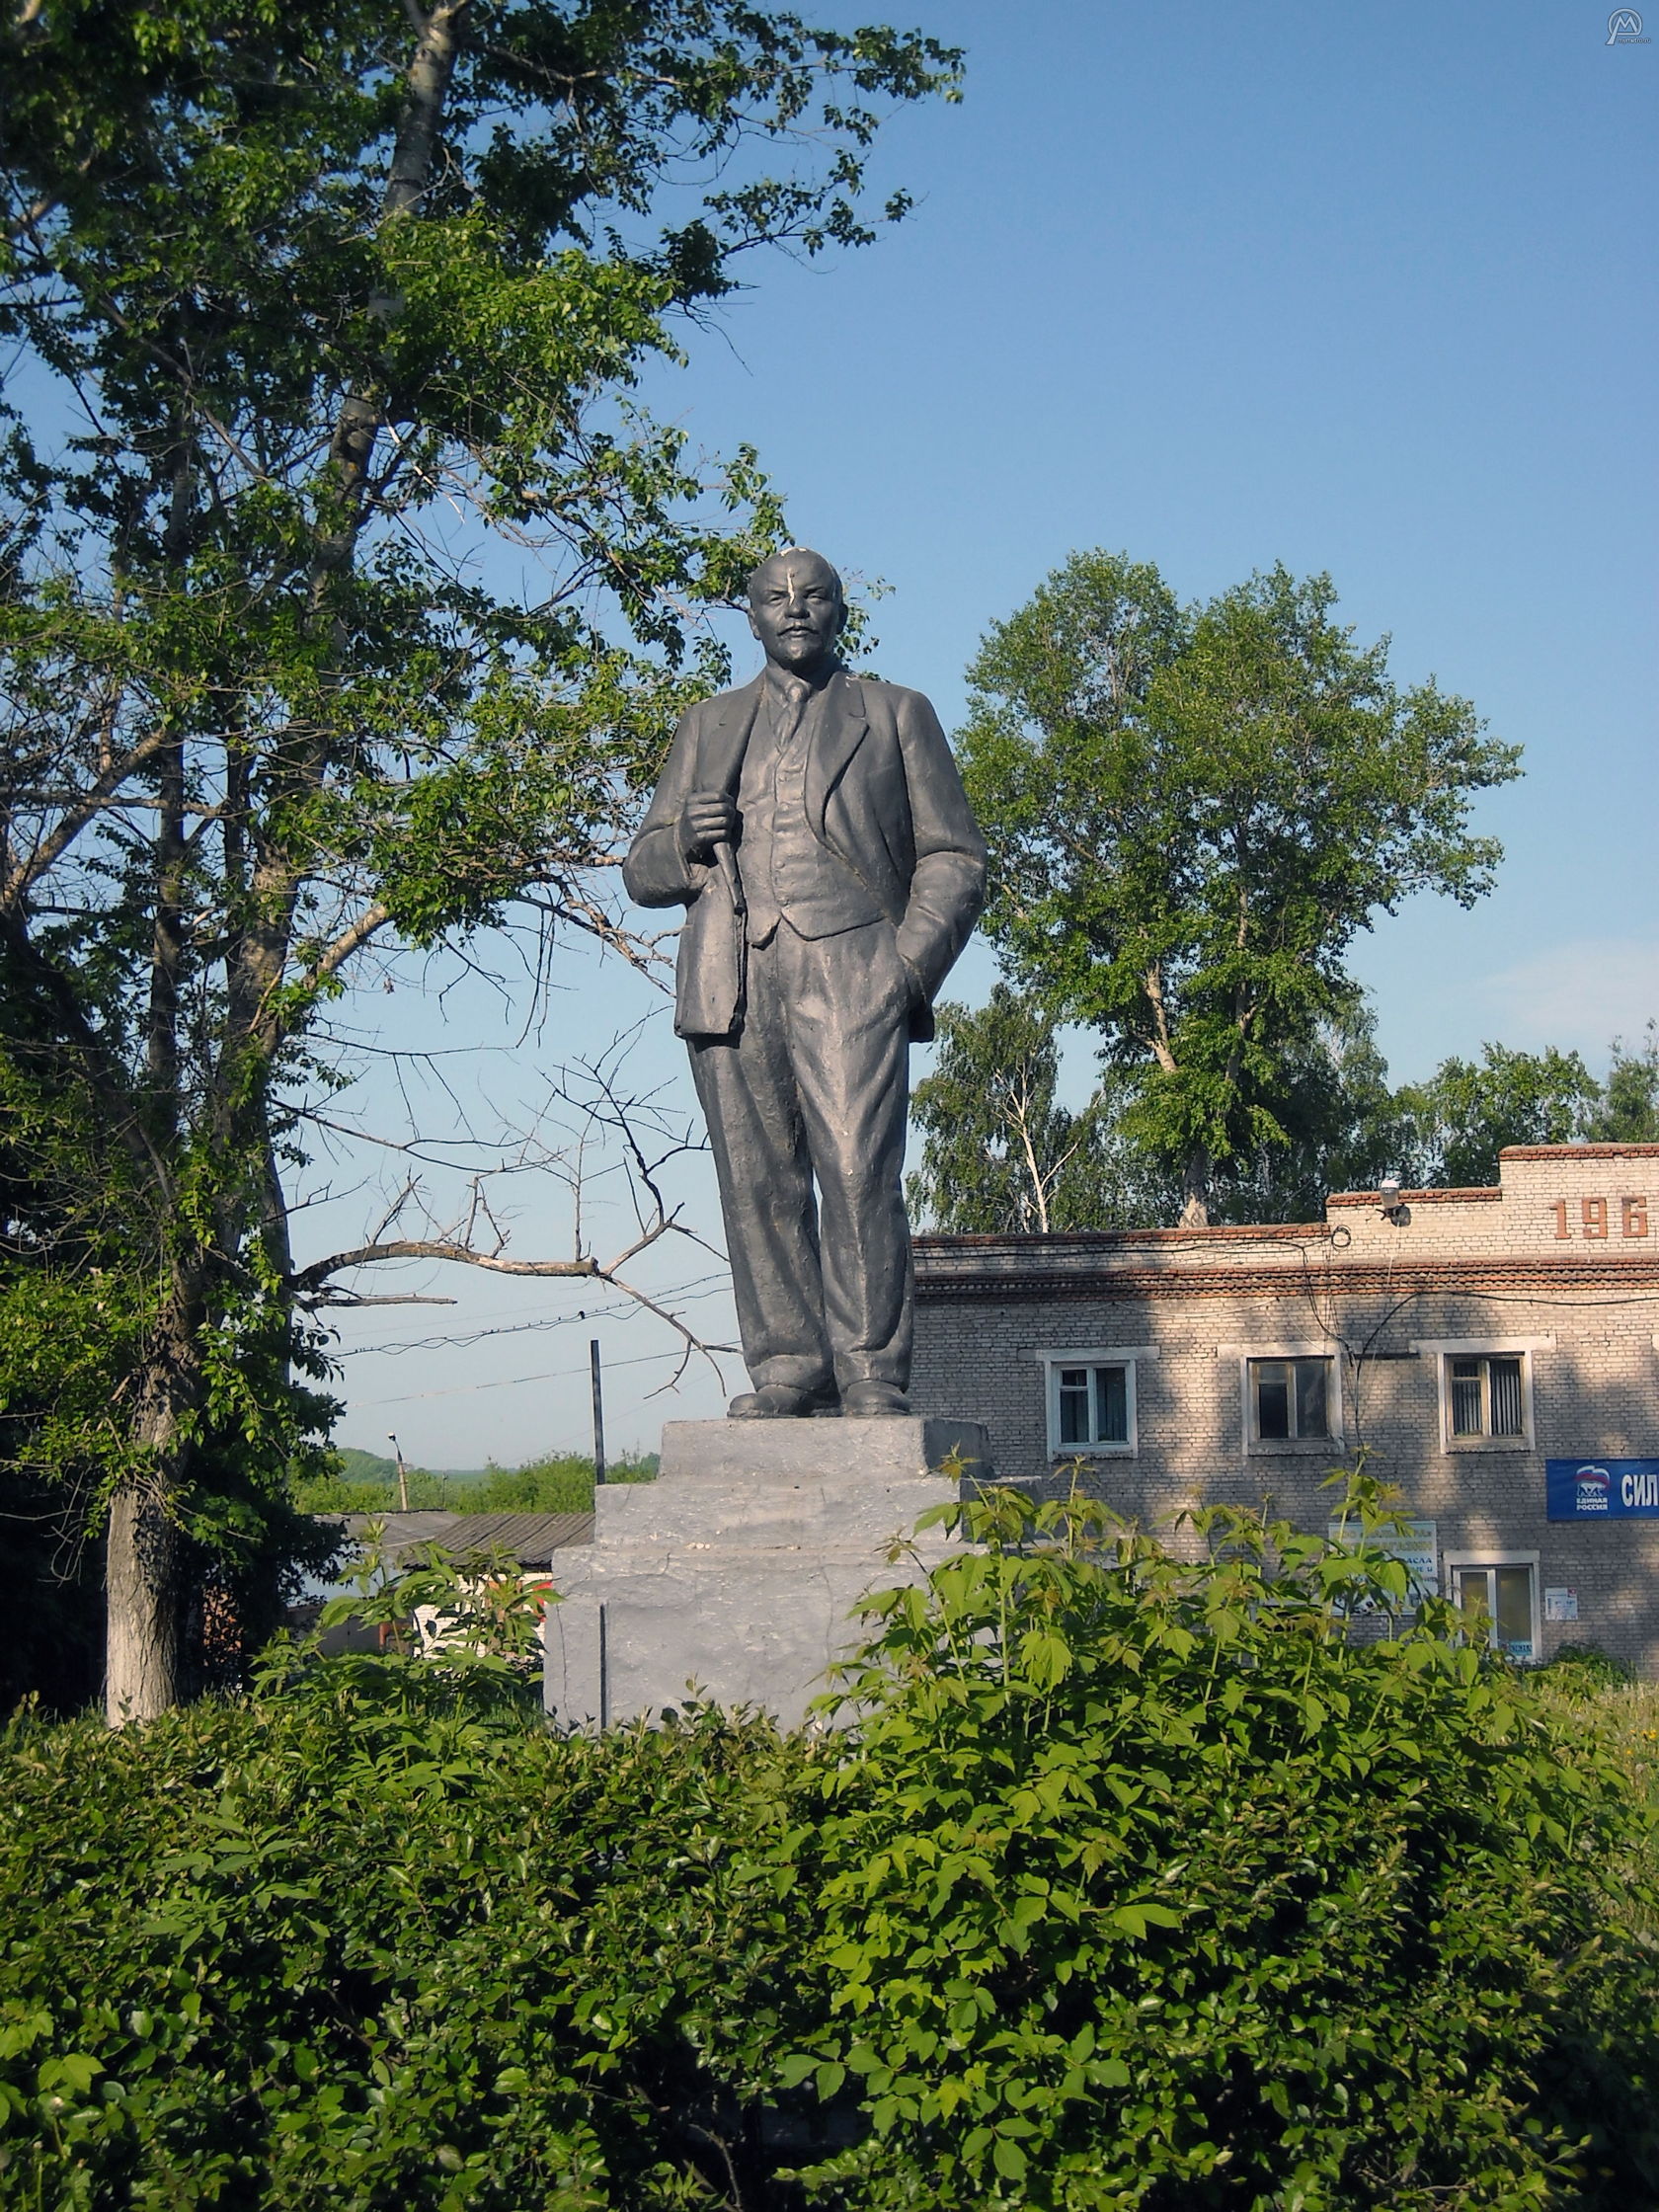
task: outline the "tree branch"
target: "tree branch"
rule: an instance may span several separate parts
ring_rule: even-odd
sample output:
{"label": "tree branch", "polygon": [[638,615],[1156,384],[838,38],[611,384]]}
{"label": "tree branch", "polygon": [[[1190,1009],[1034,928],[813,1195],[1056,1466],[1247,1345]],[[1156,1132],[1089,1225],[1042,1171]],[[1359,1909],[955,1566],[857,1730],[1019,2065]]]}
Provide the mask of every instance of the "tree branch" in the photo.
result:
{"label": "tree branch", "polygon": [[608,1271],[593,1255],[578,1255],[569,1259],[521,1261],[476,1251],[464,1244],[446,1239],[389,1239],[353,1248],[303,1268],[290,1277],[290,1286],[302,1303],[312,1303],[321,1292],[321,1303],[329,1303],[325,1288],[332,1275],[364,1265],[406,1260],[432,1260],[476,1266],[496,1273],[536,1278],[580,1278],[609,1281]]}
{"label": "tree branch", "polygon": [[164,725],[117,760],[108,765],[27,860],[17,861],[0,890],[0,912],[13,914],[34,884],[46,873],[106,804],[118,785],[159,754],[169,743],[169,732]]}
{"label": "tree branch", "polygon": [[1046,1234],[1049,1229],[1049,1212],[1046,1180],[1039,1162],[1031,1132],[1029,1106],[1029,1091],[1022,1091],[1012,1107],[1013,1120],[1021,1142],[1037,1211],[1039,1232]]}
{"label": "tree branch", "polygon": [[1178,1072],[1177,1066],[1170,1044],[1170,1033],[1164,996],[1161,964],[1154,962],[1149,965],[1145,978],[1145,988],[1154,1016],[1155,1030],[1151,1043],[1153,1052],[1160,1067],[1167,1073]]}
{"label": "tree branch", "polygon": [[307,988],[312,988],[337,972],[340,967],[391,919],[388,909],[376,901],[328,946],[304,976],[302,982]]}

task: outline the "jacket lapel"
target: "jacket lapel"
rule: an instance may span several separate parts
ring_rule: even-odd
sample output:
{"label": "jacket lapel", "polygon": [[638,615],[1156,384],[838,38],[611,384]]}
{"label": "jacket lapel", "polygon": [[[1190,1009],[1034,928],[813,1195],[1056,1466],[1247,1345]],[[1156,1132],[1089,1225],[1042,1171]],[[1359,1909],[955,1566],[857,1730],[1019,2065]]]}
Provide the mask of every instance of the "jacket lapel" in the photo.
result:
{"label": "jacket lapel", "polygon": [[747,747],[762,696],[763,675],[723,697],[718,718],[704,731],[700,741],[696,784],[699,789],[724,791],[736,794]]}
{"label": "jacket lapel", "polygon": [[805,799],[809,823],[820,839],[826,838],[826,814],[829,798],[869,729],[859,684],[842,671],[837,671],[828,685],[823,709],[807,766]]}

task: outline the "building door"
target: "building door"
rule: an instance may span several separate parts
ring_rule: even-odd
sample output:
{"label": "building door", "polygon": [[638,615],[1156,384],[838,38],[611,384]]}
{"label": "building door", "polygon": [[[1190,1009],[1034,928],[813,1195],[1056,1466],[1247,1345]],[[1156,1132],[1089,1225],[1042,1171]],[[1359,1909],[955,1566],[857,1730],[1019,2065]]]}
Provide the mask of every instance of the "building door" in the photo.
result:
{"label": "building door", "polygon": [[1531,1563],[1459,1563],[1451,1564],[1452,1598],[1474,1628],[1477,1623],[1492,1645],[1512,1658],[1530,1661],[1537,1657],[1535,1620],[1536,1599],[1536,1570]]}

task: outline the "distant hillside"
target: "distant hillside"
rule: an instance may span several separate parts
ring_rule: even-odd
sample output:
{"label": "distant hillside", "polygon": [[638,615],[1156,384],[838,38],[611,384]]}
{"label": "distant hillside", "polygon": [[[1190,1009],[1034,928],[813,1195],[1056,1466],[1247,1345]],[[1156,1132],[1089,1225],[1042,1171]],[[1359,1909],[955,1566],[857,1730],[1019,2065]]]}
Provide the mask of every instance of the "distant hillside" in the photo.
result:
{"label": "distant hillside", "polygon": [[[582,1512],[592,1510],[594,1484],[592,1459],[582,1455],[549,1455],[510,1470],[491,1463],[480,1469],[438,1470],[407,1466],[408,1502],[413,1510],[554,1512]],[[313,1513],[396,1511],[399,1504],[396,1462],[353,1448],[340,1450],[341,1473],[295,1485],[295,1504]],[[607,1479],[616,1482],[654,1481],[658,1470],[657,1454],[608,1463]]]}
{"label": "distant hillside", "polygon": [[[354,1482],[367,1481],[396,1483],[396,1460],[353,1448],[340,1448],[344,1479]],[[418,1473],[434,1479],[455,1482],[481,1480],[492,1470],[488,1467],[472,1469],[436,1469],[417,1468],[410,1462],[409,1469],[411,1478]]]}

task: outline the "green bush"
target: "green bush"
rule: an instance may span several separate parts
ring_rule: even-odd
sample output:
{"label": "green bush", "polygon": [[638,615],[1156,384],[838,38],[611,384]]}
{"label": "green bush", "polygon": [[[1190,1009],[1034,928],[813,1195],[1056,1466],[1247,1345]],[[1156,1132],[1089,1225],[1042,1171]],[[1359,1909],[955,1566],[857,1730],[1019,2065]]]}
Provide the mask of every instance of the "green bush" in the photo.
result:
{"label": "green bush", "polygon": [[[855,2083],[872,2134],[814,2177],[861,2207],[977,2204],[1203,2208],[1627,2206],[1659,2200],[1655,1953],[1627,1922],[1615,1883],[1651,1819],[1604,1736],[1582,1731],[1512,1670],[1462,1643],[1456,1612],[1435,1602],[1397,1642],[1349,1640],[1348,1609],[1404,1602],[1405,1568],[1362,1540],[1353,1551],[1222,1508],[1191,1516],[1205,1557],[1193,1565],[1078,1499],[1040,1510],[1007,1493],[968,1513],[984,1544],[883,1601],[884,1633],[844,1685],[860,1713],[858,1736],[821,1781],[822,1811],[791,1834],[798,1869],[820,1894],[817,1942],[833,1978],[830,2020],[782,2072],[830,2095]],[[1363,1482],[1348,1497],[1366,1533],[1385,1519]]]}
{"label": "green bush", "polygon": [[[548,1512],[584,1512],[593,1510],[594,1466],[591,1457],[578,1455],[550,1455],[514,1469],[488,1468],[475,1498],[457,1510]],[[606,1477],[608,1483],[629,1484],[654,1480],[657,1472],[657,1456],[652,1455],[607,1462]]]}
{"label": "green bush", "polygon": [[1651,1864],[1649,1815],[1606,1729],[1575,1725],[1571,1701],[1460,1645],[1449,1611],[1391,1644],[1348,1642],[1341,1608],[1404,1595],[1399,1562],[1220,1513],[1199,1518],[1207,1555],[1194,1564],[1079,1503],[1041,1509],[1001,1493],[968,1511],[981,1544],[879,1604],[875,1641],[840,1686],[854,1729],[813,1738],[690,1706],[669,1725],[571,1738],[544,1727],[503,1664],[275,1657],[258,1692],[113,1737],[90,1725],[16,1724],[0,1754],[0,2202],[50,2212],[258,2207],[260,2212],[528,2212],[528,2207],[1139,2207],[1145,2212],[1565,2207],[1614,2212],[1656,2201],[1654,1949],[1609,1873]]}
{"label": "green bush", "polygon": [[34,2209],[262,2207],[270,2212],[681,2205],[751,2201],[757,2155],[745,2122],[759,2090],[748,2057],[785,2034],[795,1921],[740,1864],[787,1801],[792,1756],[770,1730],[700,1713],[665,1731],[615,1730],[602,1743],[553,1734],[495,1673],[352,1660],[310,1668],[281,1696],[195,1707],[113,1738],[89,1724],[16,1729],[5,1752],[0,1956],[0,2203]]}

